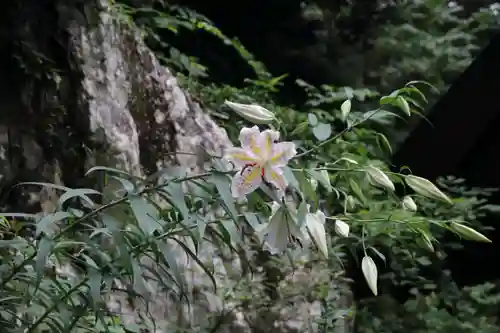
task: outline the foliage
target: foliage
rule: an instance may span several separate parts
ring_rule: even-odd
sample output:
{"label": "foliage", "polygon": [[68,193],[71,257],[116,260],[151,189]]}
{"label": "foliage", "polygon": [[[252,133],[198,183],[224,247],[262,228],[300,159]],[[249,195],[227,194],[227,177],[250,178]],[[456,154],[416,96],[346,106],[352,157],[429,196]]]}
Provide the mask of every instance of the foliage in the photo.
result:
{"label": "foliage", "polygon": [[430,82],[442,91],[460,74],[466,69],[480,49],[486,45],[488,38],[484,38],[487,31],[497,24],[497,18],[495,12],[485,8],[468,16],[464,15],[463,8],[456,4],[452,4],[448,1],[420,0],[422,1],[405,1],[396,7],[387,24],[383,25],[374,46],[374,59],[368,61],[379,65],[378,69],[374,67],[370,68],[368,83],[373,79],[377,80],[376,86],[383,91],[408,80],[408,78],[425,80]]}
{"label": "foliage", "polygon": [[[493,309],[497,307],[500,300],[497,288],[490,283],[460,289],[451,278],[450,272],[444,269],[447,251],[463,249],[462,243],[457,239],[451,239],[437,230],[433,230],[433,235],[440,241],[435,254],[424,250],[416,245],[412,246],[407,244],[406,248],[392,247],[390,265],[386,274],[381,275],[381,285],[385,285],[387,292],[382,299],[365,300],[358,313],[358,330],[363,333],[377,332],[382,329],[386,332],[398,332],[407,331],[410,324],[414,332],[428,332],[431,328],[433,332],[493,332],[498,330],[497,315]],[[429,217],[454,218],[470,221],[471,225],[486,232],[491,229],[481,225],[479,221],[486,213],[495,214],[499,206],[488,204],[488,199],[497,189],[483,189],[467,186],[465,180],[449,176],[438,180],[440,187],[460,198],[451,209],[444,207],[439,208],[432,202],[417,200],[421,213]],[[407,289],[410,297],[402,308],[398,300],[397,290],[393,287]]]}
{"label": "foliage", "polygon": [[422,294],[415,290],[413,299],[407,301],[403,307],[389,300],[384,300],[384,307],[385,313],[364,311],[357,317],[362,323],[359,327],[359,332],[365,333],[372,332],[405,332],[409,331],[420,333],[432,332],[441,333],[470,333],[474,332],[491,333],[498,331],[498,324],[495,310],[500,301],[500,295],[493,284],[487,283],[486,284],[465,288],[461,290],[455,285],[451,284],[447,289],[438,293]]}
{"label": "foliage", "polygon": [[[108,296],[118,291],[126,292],[130,298],[148,305],[152,297],[151,282],[158,290],[169,291],[180,304],[192,302],[189,291],[192,287],[186,279],[185,268],[175,258],[183,253],[201,267],[212,282],[213,293],[218,287],[210,262],[202,261],[207,239],[221,251],[237,252],[241,261],[251,266],[251,259],[236,250],[248,245],[273,244],[261,231],[283,221],[269,217],[269,203],[281,201],[270,185],[248,195],[248,202],[235,201],[230,195],[239,173],[225,170],[218,157],[214,157],[214,169],[202,174],[190,175],[184,170],[173,168],[146,179],[139,179],[121,171],[97,166],[87,173],[106,172],[106,186],[102,192],[91,189],[73,189],[51,184],[19,184],[47,186],[60,192],[56,211],[41,215],[17,214],[4,214],[2,269],[2,319],[9,324],[8,331],[23,327],[29,332],[42,332],[47,329],[53,332],[82,331],[109,327],[110,319],[106,315],[105,307]],[[284,171],[298,209],[296,214],[286,207],[292,219],[286,221],[308,231],[294,234],[305,245],[308,239],[317,247],[328,241],[329,252],[335,249],[329,237],[321,241],[325,232],[320,223],[311,226],[310,217],[315,210],[325,211],[329,220],[341,219],[354,227],[349,246],[364,249],[364,257],[381,256],[373,240],[383,237],[389,246],[409,237],[421,237],[431,243],[430,225],[450,230],[451,221],[431,219],[401,209],[401,199],[395,195],[393,182],[404,183],[406,176],[389,172],[383,160],[384,152],[374,144],[380,135],[364,125],[372,118],[376,121],[379,110],[363,113],[344,109],[329,115],[317,112],[305,116],[308,126],[302,126],[302,132],[292,134],[287,124],[293,124],[285,110],[278,110],[277,115],[282,135],[294,139],[293,145],[301,151]],[[396,103],[410,93],[420,92],[411,84],[381,99],[381,104]],[[371,286],[377,286],[377,273],[373,263],[362,268]],[[330,124],[339,118],[345,120],[346,127],[335,135]],[[412,186],[419,195],[429,196],[430,191],[439,191],[429,182],[423,190]],[[154,325],[166,325],[144,317],[142,324],[152,331]],[[298,253],[297,242],[288,244],[293,253]],[[288,238],[288,230],[280,229],[282,233],[274,236]],[[326,233],[333,235],[331,224],[325,223]],[[223,213],[211,219],[206,217],[219,210]],[[320,185],[321,191],[314,190],[313,179]],[[134,327],[127,325],[127,332],[134,332]],[[306,205],[311,205],[311,213],[306,209]],[[94,326],[91,321],[97,321],[100,326]]]}
{"label": "foliage", "polygon": [[[318,324],[324,332],[329,332],[339,319],[351,313],[329,298],[330,278],[334,280],[344,273],[339,267],[346,262],[346,253],[356,253],[356,269],[361,270],[374,294],[398,286],[410,286],[415,297],[406,302],[403,310],[390,299],[396,317],[384,311],[369,315],[363,303],[358,316],[365,332],[398,332],[412,323],[416,333],[434,329],[438,332],[493,332],[496,328],[490,308],[498,299],[489,286],[457,290],[452,282],[438,287],[434,280],[422,276],[420,268],[441,263],[428,253],[454,244],[439,244],[444,232],[451,231],[472,240],[485,240],[466,225],[482,230],[477,220],[485,208],[484,201],[476,196],[479,191],[460,188],[460,181],[448,179],[452,186],[440,183],[442,191],[430,182],[411,183],[408,170],[390,172],[388,163],[392,150],[391,142],[381,129],[398,119],[421,113],[427,101],[422,91],[423,83],[415,80],[386,96],[369,89],[337,88],[328,85],[314,87],[302,81],[296,82],[307,92],[309,113],[274,104],[271,93],[279,89],[283,76],[273,77],[236,40],[228,38],[206,19],[184,8],[168,5],[159,9],[136,9],[120,3],[116,5],[124,21],[142,27],[146,37],[155,41],[170,54],[164,57],[165,64],[176,68],[185,88],[201,98],[235,143],[248,123],[222,105],[226,99],[245,104],[257,103],[275,114],[276,119],[268,126],[297,147],[298,152],[283,170],[288,186],[285,198],[293,204],[288,206],[268,182],[242,199],[231,196],[234,179],[246,169],[230,170],[220,156],[213,156],[213,168],[202,174],[188,174],[187,170],[173,167],[143,178],[133,176],[124,171],[103,167],[93,167],[87,175],[101,174],[105,180],[102,189],[76,189],[45,183],[19,184],[47,187],[59,193],[55,211],[38,214],[5,213],[1,222],[0,315],[5,332],[134,332],[153,331],[156,326],[176,330],[186,329],[197,332],[216,331],[233,311],[241,309],[256,322],[269,315],[271,306],[283,308],[296,291],[287,279],[307,254],[306,264],[327,270],[330,274],[299,289],[302,296],[321,299],[322,317]],[[163,43],[157,32],[162,29],[177,31],[181,28],[208,31],[238,49],[243,57],[253,65],[258,77],[242,89],[199,82],[208,73],[196,60]],[[222,301],[223,308],[198,321],[184,323],[184,327],[154,321],[147,311],[156,293],[168,294],[179,313],[200,301],[188,276],[193,267],[198,268],[209,283],[202,292],[208,303],[214,294]],[[398,78],[412,74],[414,69],[427,72],[431,65],[409,58],[413,51],[403,48],[378,75],[385,79],[393,75],[392,64],[403,73]],[[110,298],[120,293],[145,314],[135,326],[109,308]],[[212,257],[223,255],[237,257],[245,274],[221,281]],[[284,252],[270,253],[269,227],[273,220],[301,230],[292,236],[286,228],[277,236],[284,237],[288,246]],[[460,67],[475,48],[461,52],[450,41],[470,40],[460,34],[449,37],[436,51],[453,52]],[[349,225],[350,231],[338,237],[337,220]],[[327,215],[325,224],[310,221],[318,211]],[[405,25],[386,31],[398,36],[401,31],[416,32]],[[416,202],[416,212],[403,205],[403,199],[409,197]],[[323,242],[328,246],[327,259],[309,248],[322,249]],[[409,39],[413,46],[423,37],[420,30]],[[272,204],[280,204],[283,219],[277,219]],[[255,271],[272,278],[265,281],[252,278]],[[422,55],[437,41],[421,45]],[[403,188],[403,196],[395,190],[395,184]],[[404,13],[417,14],[408,7],[402,9]],[[442,10],[440,18],[447,18],[450,12]],[[418,10],[429,8],[422,1]],[[381,48],[389,46],[381,37]],[[433,83],[441,84],[440,78],[433,78]],[[381,263],[389,266],[386,273]]]}

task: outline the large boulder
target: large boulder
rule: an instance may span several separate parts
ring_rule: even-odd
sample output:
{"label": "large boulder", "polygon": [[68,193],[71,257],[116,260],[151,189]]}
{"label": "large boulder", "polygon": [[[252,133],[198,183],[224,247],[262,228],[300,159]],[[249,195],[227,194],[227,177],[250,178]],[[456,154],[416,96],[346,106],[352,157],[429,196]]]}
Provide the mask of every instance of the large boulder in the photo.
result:
{"label": "large boulder", "polygon": [[[146,47],[139,32],[105,1],[58,1],[26,0],[9,5],[4,14],[0,42],[10,56],[2,55],[3,78],[1,82],[0,159],[1,204],[3,209],[34,213],[54,211],[57,192],[36,186],[11,189],[16,183],[28,181],[46,182],[73,187],[97,185],[83,181],[85,171],[96,165],[120,168],[138,176],[154,173],[160,169],[179,165],[194,174],[209,168],[211,161],[208,155],[221,155],[231,143],[224,129],[220,128],[191,96],[183,91],[170,71],[161,65],[151,50]],[[210,280],[199,266],[188,260],[181,249],[176,249],[177,260],[184,268],[197,300],[194,306],[179,306],[179,301],[162,292],[153,283],[149,287],[153,298],[149,311],[158,322],[157,332],[168,332],[171,325],[194,329],[201,327],[207,329],[214,323],[206,318],[225,315],[220,327],[227,332],[301,332],[318,330],[317,321],[321,315],[321,304],[313,288],[319,284],[329,284],[328,298],[338,309],[350,306],[349,287],[339,279],[332,280],[329,269],[318,263],[308,264],[309,256],[297,261],[296,267],[283,267],[273,280],[279,296],[270,298],[264,283],[269,276],[268,257],[256,263],[258,274],[242,273],[238,258],[206,243],[200,256],[203,261],[211,261],[215,269],[217,280],[227,295],[213,293]],[[129,302],[126,296],[116,293],[109,297],[108,306],[111,311],[120,314],[124,321],[131,324],[139,320],[146,309],[139,304]],[[57,267],[57,273],[75,277],[70,266]],[[348,324],[339,321],[339,332],[346,332]],[[234,287],[247,280],[246,289]],[[247,253],[254,254],[260,251],[248,249]]]}

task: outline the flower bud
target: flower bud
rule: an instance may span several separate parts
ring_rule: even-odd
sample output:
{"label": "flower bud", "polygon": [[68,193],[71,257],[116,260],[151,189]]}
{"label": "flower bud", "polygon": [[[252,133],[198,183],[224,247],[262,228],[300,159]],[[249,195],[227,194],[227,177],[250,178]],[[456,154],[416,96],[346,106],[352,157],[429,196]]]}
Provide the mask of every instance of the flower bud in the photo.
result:
{"label": "flower bud", "polygon": [[417,193],[428,198],[434,199],[446,202],[450,204],[454,204],[453,203],[450,198],[437,188],[433,183],[428,180],[424,178],[412,175],[405,176],[405,180],[409,187],[410,187]]}
{"label": "flower bud", "polygon": [[316,192],[316,190],[318,186],[318,181],[316,179],[312,178],[311,177],[310,182],[311,186],[314,192],[315,190]]}
{"label": "flower bud", "polygon": [[328,258],[328,247],[326,237],[326,233],[324,225],[325,221],[325,216],[320,210],[315,213],[308,213],[306,216],[306,226],[314,242],[319,250],[325,258]]}
{"label": "flower bud", "polygon": [[373,293],[376,297],[378,293],[377,286],[378,272],[377,267],[375,263],[371,257],[367,255],[365,255],[362,260],[361,265],[362,271],[366,281],[370,289]]}
{"label": "flower bud", "polygon": [[402,204],[403,209],[414,212],[418,211],[417,210],[417,206],[413,199],[409,196],[405,196],[403,199]]}
{"label": "flower bud", "polygon": [[431,252],[434,252],[434,247],[431,240],[427,235],[422,233],[420,238],[417,238],[417,241],[416,241],[418,245],[426,249]]}
{"label": "flower bud", "polygon": [[453,222],[451,222],[450,227],[450,228],[465,239],[474,241],[491,243],[491,240],[489,239],[485,236],[473,229],[461,223]]}
{"label": "flower bud", "polygon": [[342,104],[340,108],[341,110],[341,120],[344,121],[347,119],[349,112],[350,114],[351,108],[351,100],[347,99]]}
{"label": "flower bud", "polygon": [[353,196],[349,195],[348,195],[345,202],[346,208],[346,210],[351,211],[355,209],[356,207],[356,200]]}
{"label": "flower bud", "polygon": [[349,235],[350,228],[348,224],[340,220],[335,220],[335,226],[334,228],[336,233],[341,236],[344,237],[348,237]]}
{"label": "flower bud", "polygon": [[389,190],[394,191],[395,189],[394,185],[387,175],[379,169],[373,166],[369,166],[366,168],[367,176],[368,174],[368,179],[372,185],[373,185],[385,188]]}
{"label": "flower bud", "polygon": [[261,106],[254,104],[243,104],[231,102],[226,100],[224,104],[230,108],[243,118],[255,124],[270,124],[276,119],[274,114],[270,111]]}

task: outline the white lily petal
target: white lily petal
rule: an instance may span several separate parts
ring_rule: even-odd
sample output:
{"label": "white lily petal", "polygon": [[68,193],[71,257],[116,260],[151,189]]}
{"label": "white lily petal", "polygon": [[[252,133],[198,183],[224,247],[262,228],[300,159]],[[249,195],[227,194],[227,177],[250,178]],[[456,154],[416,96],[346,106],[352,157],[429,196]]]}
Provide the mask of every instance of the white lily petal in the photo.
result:
{"label": "white lily petal", "polygon": [[325,215],[320,211],[319,211],[314,214],[310,213],[306,215],[306,225],[313,240],[320,251],[327,259],[328,257],[328,249],[326,237],[326,232],[324,226]]}
{"label": "white lily petal", "polygon": [[270,159],[275,145],[276,145],[275,140],[276,142],[279,138],[279,132],[272,130],[267,129],[260,133],[259,140],[258,144],[260,148],[260,155],[262,159],[266,161]]}
{"label": "white lily petal", "polygon": [[292,157],[296,155],[295,145],[291,142],[276,143],[279,138],[279,132],[272,130],[265,130],[261,133],[256,125],[250,128],[243,128],[240,132],[240,140],[243,148],[235,148],[229,149],[226,158],[236,166],[242,169],[242,174],[234,176],[232,190],[234,190],[233,196],[237,197],[243,195],[248,194],[260,186],[262,179],[256,180],[257,176],[256,172],[248,172],[250,167],[257,168],[265,171],[260,175],[278,190],[278,195],[283,197],[286,189],[287,183],[282,169]]}
{"label": "white lily petal", "polygon": [[257,159],[251,150],[240,148],[234,147],[230,147],[232,148],[228,148],[224,157],[228,161],[234,164],[235,168],[241,169],[247,165],[253,163],[257,163]]}
{"label": "white lily petal", "polygon": [[262,183],[261,167],[256,166],[248,166],[241,171],[235,174],[232,180],[231,189],[232,194],[234,198],[239,198],[248,194],[256,190]]}
{"label": "white lily petal", "polygon": [[260,150],[259,145],[260,131],[258,127],[259,126],[254,126],[250,128],[245,127],[241,129],[239,137],[239,140],[243,149],[250,150],[254,155],[255,156],[259,156],[259,152]]}
{"label": "white lily petal", "polygon": [[272,151],[270,158],[270,163],[274,166],[285,166],[289,160],[296,156],[297,153],[295,144],[292,142],[281,142],[273,144]]}
{"label": "white lily petal", "polygon": [[278,196],[283,197],[287,186],[287,184],[286,180],[283,174],[283,170],[279,168],[270,166],[272,167],[266,167],[264,170],[264,179],[268,182],[275,186],[278,191]]}

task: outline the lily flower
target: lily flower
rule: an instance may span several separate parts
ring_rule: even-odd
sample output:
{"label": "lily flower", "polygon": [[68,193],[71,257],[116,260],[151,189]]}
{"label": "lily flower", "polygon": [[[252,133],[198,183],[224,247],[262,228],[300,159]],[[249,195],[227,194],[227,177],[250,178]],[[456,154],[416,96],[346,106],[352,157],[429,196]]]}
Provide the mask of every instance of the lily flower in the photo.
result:
{"label": "lily flower", "polygon": [[232,179],[231,191],[234,198],[240,198],[258,189],[264,180],[277,188],[279,193],[283,196],[287,185],[283,173],[283,167],[287,165],[288,161],[296,155],[296,148],[294,142],[277,142],[279,138],[279,132],[272,130],[264,130],[262,133],[256,125],[250,128],[243,127],[240,132],[239,139],[241,147],[228,148],[225,158],[235,166],[239,171]]}
{"label": "lily flower", "polygon": [[260,240],[264,240],[265,246],[274,254],[283,252],[287,247],[291,238],[293,237],[301,241],[308,243],[312,241],[323,255],[328,259],[328,249],[325,229],[324,225],[326,218],[324,214],[319,210],[315,213],[307,213],[305,219],[305,223],[301,228],[298,224],[297,217],[297,208],[293,202],[287,202],[283,205],[273,202],[271,210],[271,216],[268,223],[259,228],[258,232]]}
{"label": "lily flower", "polygon": [[324,225],[326,220],[326,217],[324,213],[318,210],[316,213],[308,213],[306,216],[306,226],[312,239],[316,245],[319,251],[323,254],[325,258],[328,258],[328,248],[327,244],[326,233]]}

